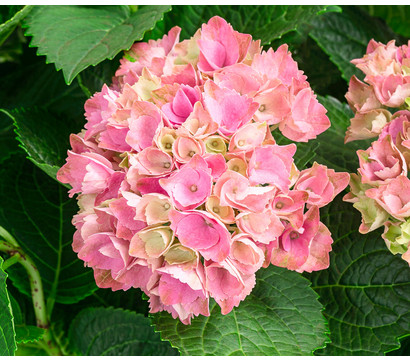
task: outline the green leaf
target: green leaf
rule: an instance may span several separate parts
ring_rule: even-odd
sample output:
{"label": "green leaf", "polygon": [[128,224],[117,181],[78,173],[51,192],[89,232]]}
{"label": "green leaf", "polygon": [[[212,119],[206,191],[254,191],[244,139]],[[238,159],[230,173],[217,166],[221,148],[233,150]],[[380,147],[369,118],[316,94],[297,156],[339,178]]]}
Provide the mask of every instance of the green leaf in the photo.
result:
{"label": "green leaf", "polygon": [[6,116],[2,116],[0,112],[0,164],[9,158],[15,153],[19,153],[18,144],[15,138],[14,128],[12,120]]}
{"label": "green leaf", "polygon": [[327,330],[324,318],[321,312],[322,306],[317,299],[317,295],[309,286],[309,282],[297,273],[278,267],[271,266],[268,268],[259,270],[257,274],[257,283],[251,294],[227,315],[221,315],[219,306],[213,301],[210,305],[210,317],[200,316],[192,320],[191,326],[184,325],[178,320],[173,319],[171,315],[165,312],[157,313],[152,317],[157,331],[161,332],[162,338],[168,340],[181,351],[181,355],[204,355],[211,356],[245,355],[249,356],[270,355],[309,355],[316,349],[322,347],[327,340]]}
{"label": "green leaf", "polygon": [[45,64],[43,59],[36,56],[34,49],[28,48],[26,44],[23,48],[23,54],[18,58],[19,64],[0,64],[0,80],[2,85],[0,88],[0,108],[11,110],[22,107],[27,108],[38,107],[45,108],[55,114],[64,114],[64,118],[74,119],[79,118],[84,119],[84,103],[87,99],[79,87],[77,82],[67,86],[60,74],[55,71],[55,67],[50,64]]}
{"label": "green leaf", "polygon": [[310,34],[322,49],[326,53],[330,56],[330,60],[338,67],[342,74],[342,77],[348,82],[353,74],[362,79],[364,74],[352,64],[349,62],[353,59],[363,57],[368,43],[373,37],[376,41],[387,42],[396,36],[380,19],[370,17],[365,11],[356,6],[343,6],[343,13],[327,13],[312,20],[312,24],[314,27]]}
{"label": "green leaf", "polygon": [[22,311],[19,304],[13,296],[10,293],[9,296],[14,320],[15,334],[16,342],[19,343],[34,342],[39,340],[44,336],[45,330],[36,326],[32,325],[27,325],[25,322],[25,316]]}
{"label": "green leaf", "polygon": [[13,356],[16,349],[15,336],[11,307],[6,284],[7,274],[2,270],[3,260],[0,256],[0,356]]}
{"label": "green leaf", "polygon": [[388,25],[397,33],[405,37],[410,38],[410,10],[409,6],[401,5],[380,5],[376,6],[372,5],[363,5],[362,7],[368,10],[369,14],[372,16],[379,17],[385,20]]}
{"label": "green leaf", "polygon": [[[78,259],[71,247],[74,229],[71,223],[72,216],[78,211],[76,203],[73,199],[67,199],[66,189],[51,179],[20,155],[12,158],[3,164],[0,170],[0,225],[6,228],[17,240],[22,248],[34,261],[41,275],[44,289],[48,304],[52,307],[54,301],[65,303],[74,303],[93,293],[96,289],[91,269],[84,268],[84,263]],[[25,271],[19,264],[8,269],[10,278],[18,289],[30,297],[30,289]]]}
{"label": "green leaf", "polygon": [[49,355],[44,349],[37,345],[30,343],[20,343],[15,354],[17,356],[40,356],[44,357]]}
{"label": "green leaf", "polygon": [[391,356],[409,356],[410,354],[410,336],[406,336],[405,338],[401,338],[400,340],[401,344],[400,348],[393,351],[387,353],[386,355]]}
{"label": "green leaf", "polygon": [[[182,28],[181,37],[186,38],[192,36],[201,25],[206,22],[213,16],[218,15],[222,17],[232,25],[235,30],[244,33],[250,33],[255,40],[261,39],[263,45],[268,45],[274,40],[280,38],[285,34],[289,32],[297,29],[300,24],[308,22],[322,13],[325,12],[328,6],[324,5],[255,5],[245,6],[241,5],[237,6],[211,5],[185,5],[181,6],[174,6],[174,10],[169,14],[170,22],[174,25],[178,25]],[[337,9],[333,7],[329,10],[334,11]]]}
{"label": "green leaf", "polygon": [[66,83],[70,84],[77,74],[91,65],[96,65],[105,59],[112,59],[122,50],[128,50],[134,42],[142,39],[145,32],[153,28],[156,22],[163,18],[163,13],[170,10],[170,5],[152,5],[142,6],[135,12],[131,12],[129,6],[85,6],[63,5],[55,6],[45,5],[43,6],[36,6],[25,20],[24,26],[28,28],[25,35],[33,36],[31,46],[38,47],[38,55],[46,55],[48,63],[55,63],[57,70],[62,69]]}
{"label": "green leaf", "polygon": [[81,74],[77,76],[77,80],[81,81],[83,86],[86,87],[91,96],[96,92],[100,92],[104,84],[110,85],[117,69],[118,69],[120,59],[122,58],[123,54],[119,54],[112,60],[106,60],[102,62],[94,67],[90,67],[84,70]]}
{"label": "green leaf", "polygon": [[43,336],[45,332],[45,330],[36,326],[32,325],[17,325],[15,326],[16,334],[16,342],[19,343],[24,342],[22,343],[33,342],[40,340]]}
{"label": "green leaf", "polygon": [[324,105],[328,111],[327,115],[331,123],[331,127],[311,142],[320,144],[315,150],[317,156],[313,159],[321,164],[325,165],[337,171],[356,172],[359,165],[358,158],[356,152],[357,149],[366,149],[369,145],[369,141],[356,141],[344,144],[344,139],[346,130],[350,123],[350,119],[353,117],[353,113],[346,103],[342,103],[338,100],[332,97],[324,97],[318,96],[319,102]]}
{"label": "green leaf", "polygon": [[345,93],[348,91],[348,86],[345,80],[341,78],[339,69],[330,60],[328,56],[309,35],[306,40],[297,46],[291,49],[293,58],[297,63],[300,70],[303,70],[311,87],[316,94],[327,95],[331,95],[343,101]]}
{"label": "green leaf", "polygon": [[382,231],[375,231],[362,236],[358,231],[360,220],[359,213],[353,209],[351,204],[343,202],[339,195],[330,205],[322,210],[322,220],[329,228],[334,239],[333,250],[330,254],[330,268],[324,271],[313,273],[308,276],[312,283],[312,288],[319,293],[322,304],[325,305],[325,315],[328,319],[332,342],[325,349],[316,351],[321,355],[369,356],[382,355],[386,352],[398,348],[399,344],[398,338],[410,334],[410,270],[407,262],[401,259],[399,255],[393,256],[387,248],[380,235]]}
{"label": "green leaf", "polygon": [[79,355],[86,356],[100,356],[104,355],[109,356],[147,356],[154,355],[158,356],[173,355],[177,355],[177,351],[171,347],[168,342],[162,342],[159,335],[155,333],[153,328],[151,327],[149,319],[140,314],[110,307],[111,308],[86,308],[77,315],[70,326],[69,335],[70,342],[73,347],[77,349]]}
{"label": "green leaf", "polygon": [[[69,147],[69,134],[78,132],[82,125],[74,123],[68,119],[64,115],[60,115],[58,119],[46,110],[37,108],[27,109],[15,109],[9,112],[5,110],[0,109],[0,111],[7,115],[12,119],[16,129],[17,137],[21,147],[26,151],[29,159],[51,177],[55,179],[57,171],[62,166],[67,155],[67,150]],[[50,124],[56,124],[51,127]]]}
{"label": "green leaf", "polygon": [[16,12],[12,18],[8,20],[4,23],[0,25],[0,46],[4,43],[7,38],[9,37],[16,27],[29,13],[32,9],[34,5],[27,5],[17,12]]}

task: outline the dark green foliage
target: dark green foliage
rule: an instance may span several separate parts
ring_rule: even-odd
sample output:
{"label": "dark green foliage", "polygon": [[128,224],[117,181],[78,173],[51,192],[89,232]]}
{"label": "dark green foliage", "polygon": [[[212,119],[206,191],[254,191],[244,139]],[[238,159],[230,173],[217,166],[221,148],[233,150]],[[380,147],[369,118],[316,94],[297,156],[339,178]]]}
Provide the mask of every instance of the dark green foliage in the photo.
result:
{"label": "dark green foliage", "polygon": [[[218,305],[211,300],[209,317],[198,316],[189,327],[165,312],[150,315],[147,301],[139,289],[113,292],[109,289],[97,289],[91,270],[78,259],[71,246],[74,229],[70,221],[78,209],[74,199],[68,199],[66,188],[55,180],[55,174],[64,161],[69,144],[69,134],[79,132],[84,126],[84,101],[110,82],[124,53],[137,40],[159,39],[174,26],[181,26],[181,39],[190,37],[214,15],[223,16],[238,32],[249,33],[256,39],[261,39],[265,50],[286,43],[328,113],[332,126],[315,140],[298,144],[295,162],[300,171],[316,161],[338,171],[356,172],[358,166],[357,149],[366,149],[372,141],[358,141],[344,144],[345,132],[353,115],[344,98],[351,75],[364,76],[349,61],[364,56],[369,39],[385,42],[395,38],[398,44],[408,43],[410,11],[408,6],[251,5],[247,6],[199,5],[171,6],[43,6],[1,5],[0,12],[0,224],[11,233],[36,264],[42,277],[51,323],[51,331],[62,353],[66,355],[195,355],[361,355],[410,355],[410,273],[407,263],[388,251],[378,231],[365,235],[358,234],[360,215],[350,204],[341,202],[342,195],[321,211],[321,219],[329,227],[334,240],[329,269],[304,276],[284,269],[271,266],[258,272],[256,285],[251,294],[228,315],[222,316]],[[48,355],[40,345],[47,333],[37,327],[26,271],[16,263],[3,271],[0,257],[0,355]],[[272,133],[279,145],[292,143],[276,130]]]}
{"label": "dark green foliage", "polygon": [[[41,171],[22,156],[17,154],[2,165],[0,171],[0,225],[7,229],[19,242],[22,247],[35,262],[41,274],[46,297],[52,302],[73,303],[78,301],[94,292],[96,288],[91,269],[85,269],[82,261],[78,259],[71,247],[72,237],[74,229],[71,223],[71,218],[77,211],[77,205],[75,201],[67,198],[66,189]],[[26,273],[20,265],[15,265],[8,270],[10,277],[17,288],[25,294],[30,295]]]}
{"label": "dark green foliage", "polygon": [[175,355],[179,354],[176,350],[172,348],[168,342],[162,342],[159,335],[155,332],[148,319],[142,315],[121,309],[107,308],[86,308],[78,314],[72,323],[69,333],[69,339],[72,346],[79,355],[88,356],[100,356],[104,355],[109,356],[146,356],[155,355],[160,356]]}
{"label": "dark green foliage", "polygon": [[127,6],[49,6],[36,6],[26,19],[24,26],[28,28],[25,34],[33,37],[31,46],[38,47],[38,55],[47,55],[47,62],[55,63],[57,70],[62,69],[67,84],[71,83],[78,73],[91,65],[96,65],[107,58],[112,59],[122,50],[128,50],[134,42],[142,39],[146,31],[152,29],[157,21],[162,18],[163,13],[170,10],[170,6],[144,6],[134,12]]}
{"label": "dark green foliage", "polygon": [[13,320],[9,296],[7,291],[7,287],[6,283],[7,275],[3,270],[3,260],[0,256],[0,356],[9,356],[14,355],[16,348]]}
{"label": "dark green foliage", "polygon": [[164,312],[153,315],[156,330],[161,332],[162,337],[168,340],[181,351],[181,355],[213,355],[218,356],[243,355],[254,356],[267,355],[271,356],[286,355],[309,355],[316,349],[324,346],[327,339],[326,333],[327,329],[321,311],[321,306],[317,299],[317,295],[309,288],[309,284],[300,274],[271,265],[268,269],[260,269],[257,274],[257,283],[251,294],[236,308],[226,315],[221,315],[219,306],[213,301],[210,306],[211,317],[200,316],[192,320],[191,325],[187,326],[172,318],[170,314]]}
{"label": "dark green foliage", "polygon": [[324,349],[315,353],[322,355],[365,355],[369,356],[382,355],[386,352],[398,348],[400,344],[398,338],[410,334],[410,275],[408,264],[398,256],[393,256],[389,251],[380,235],[381,231],[375,231],[366,235],[359,234],[357,230],[360,223],[360,216],[350,204],[342,202],[340,196],[323,211],[322,221],[329,227],[334,241],[333,250],[330,254],[330,269],[307,276],[312,282],[312,288],[320,294],[320,299],[325,308],[325,315],[328,319],[329,323],[331,343]]}

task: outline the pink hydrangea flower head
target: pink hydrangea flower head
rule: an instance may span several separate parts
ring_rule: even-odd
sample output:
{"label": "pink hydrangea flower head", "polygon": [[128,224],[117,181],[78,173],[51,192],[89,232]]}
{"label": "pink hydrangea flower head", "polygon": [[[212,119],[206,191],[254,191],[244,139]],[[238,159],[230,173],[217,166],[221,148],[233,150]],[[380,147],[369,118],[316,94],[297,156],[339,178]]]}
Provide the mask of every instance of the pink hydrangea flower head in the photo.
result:
{"label": "pink hydrangea flower head", "polygon": [[[280,145],[275,140],[277,131],[292,141],[307,141],[314,138],[330,125],[324,107],[320,105],[307,80],[285,45],[262,52],[261,41],[236,31],[221,17],[213,17],[189,39],[179,42],[180,28],[174,27],[162,39],[135,43],[122,59],[111,86],[106,85],[85,103],[86,129],[69,137],[71,146],[66,163],[57,174],[58,181],[71,185],[70,196],[78,195],[79,212],[72,218],[75,229],[72,247],[85,264],[93,269],[97,286],[114,290],[140,288],[149,298],[150,312],[166,311],[187,325],[195,316],[210,316],[209,304],[211,297],[220,305],[222,314],[227,314],[251,293],[256,281],[256,272],[271,263],[301,272],[320,270],[328,266],[332,240],[329,231],[319,220],[319,207],[329,203],[346,185],[349,176],[317,164],[300,172],[295,165],[296,144]],[[375,132],[393,140],[386,156],[380,148],[371,160],[379,165],[365,165],[375,170],[381,164],[394,174],[398,151],[403,151],[402,167],[410,152],[410,124],[406,113],[391,117],[391,129],[384,131],[381,116],[388,122],[390,117],[374,93],[374,86],[352,81],[351,102],[358,119],[351,128],[357,138]],[[371,185],[352,190],[349,197],[359,208],[365,198],[387,214],[379,202],[364,195]],[[394,89],[393,101],[404,94],[406,80],[392,84],[384,79],[380,88],[381,93]],[[407,49],[401,48],[392,58],[399,67],[409,66]],[[369,215],[365,224],[369,228],[377,226],[383,217]],[[366,102],[365,96],[373,93],[373,102]],[[354,108],[354,101],[360,101],[361,105]],[[359,130],[363,123],[367,130]]]}

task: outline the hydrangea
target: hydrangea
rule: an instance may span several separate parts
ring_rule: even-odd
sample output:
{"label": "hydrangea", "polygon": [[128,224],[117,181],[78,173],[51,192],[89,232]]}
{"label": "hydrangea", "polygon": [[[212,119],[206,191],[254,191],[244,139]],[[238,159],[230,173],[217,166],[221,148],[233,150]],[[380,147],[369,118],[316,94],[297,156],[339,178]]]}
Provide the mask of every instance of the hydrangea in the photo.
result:
{"label": "hydrangea", "polygon": [[410,181],[408,177],[408,170],[410,163],[410,44],[397,47],[394,40],[390,41],[387,45],[371,40],[368,45],[366,54],[360,59],[356,59],[351,62],[366,74],[363,83],[354,76],[350,80],[349,90],[346,97],[355,115],[351,120],[351,124],[347,131],[345,141],[348,141],[378,137],[367,150],[358,150],[357,154],[359,158],[360,166],[357,174],[352,174],[350,183],[351,191],[344,197],[345,201],[352,202],[354,207],[362,213],[362,223],[359,229],[360,233],[366,233],[383,226],[385,230],[382,236],[393,255],[399,253],[410,265],[410,238],[409,234],[410,212]]}
{"label": "hydrangea", "polygon": [[275,129],[291,140],[307,142],[331,126],[325,109],[317,100],[309,84],[284,44],[276,50],[262,51],[260,41],[254,41],[250,35],[237,32],[222,18],[214,17],[189,39],[179,42],[180,28],[175,27],[160,40],[134,44],[123,59],[111,86],[105,86],[85,103],[86,129],[70,138],[72,150],[68,152],[67,162],[58,172],[58,180],[71,185],[70,196],[77,194],[80,210],[73,220],[76,230],[72,248],[87,265],[93,268],[98,287],[126,290],[134,286],[141,289],[149,296],[150,312],[167,311],[187,325],[195,315],[209,315],[209,299],[213,298],[220,306],[223,314],[227,314],[253,290],[257,270],[272,264],[300,272],[328,268],[332,240],[330,232],[320,220],[319,209],[327,204],[348,185],[349,176],[315,163],[312,168],[299,171],[294,162],[296,144],[278,145],[270,132]]}

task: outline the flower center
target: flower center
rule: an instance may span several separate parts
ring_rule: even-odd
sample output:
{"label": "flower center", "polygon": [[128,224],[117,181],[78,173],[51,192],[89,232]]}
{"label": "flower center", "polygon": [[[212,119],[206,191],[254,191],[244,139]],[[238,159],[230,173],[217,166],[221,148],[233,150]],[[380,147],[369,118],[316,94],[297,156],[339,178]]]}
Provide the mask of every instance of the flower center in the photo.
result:
{"label": "flower center", "polygon": [[279,202],[274,206],[278,209],[282,209],[283,207],[283,203],[281,202]]}
{"label": "flower center", "polygon": [[194,184],[190,186],[190,191],[192,192],[196,192],[198,189],[197,185],[194,185]]}
{"label": "flower center", "polygon": [[243,140],[239,140],[238,143],[239,146],[244,146],[245,145],[245,141]]}
{"label": "flower center", "polygon": [[165,144],[165,148],[167,149],[171,149],[172,148],[172,144],[168,142],[168,143]]}
{"label": "flower center", "polygon": [[238,172],[240,170],[238,165],[234,165],[232,169],[233,171]]}
{"label": "flower center", "polygon": [[289,236],[291,240],[294,240],[299,238],[300,234],[296,231],[292,231]]}
{"label": "flower center", "polygon": [[265,111],[266,108],[265,105],[260,105],[259,110],[261,112]]}
{"label": "flower center", "polygon": [[171,209],[170,208],[170,204],[169,203],[165,203],[163,206],[165,210]]}
{"label": "flower center", "polygon": [[188,154],[189,157],[193,157],[196,153],[195,151],[191,150]]}
{"label": "flower center", "polygon": [[218,142],[215,140],[210,144],[214,147],[217,147],[218,146]]}
{"label": "flower center", "polygon": [[165,166],[163,167],[167,169],[170,168],[171,164],[170,162],[169,162],[164,162],[163,166]]}
{"label": "flower center", "polygon": [[213,207],[212,210],[214,213],[219,213],[220,212],[219,207]]}

